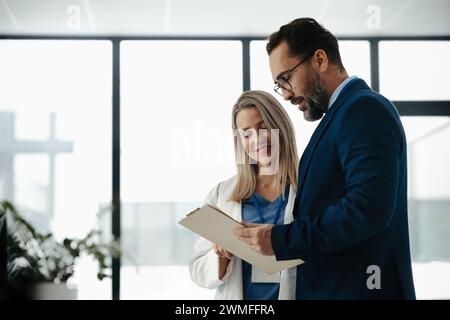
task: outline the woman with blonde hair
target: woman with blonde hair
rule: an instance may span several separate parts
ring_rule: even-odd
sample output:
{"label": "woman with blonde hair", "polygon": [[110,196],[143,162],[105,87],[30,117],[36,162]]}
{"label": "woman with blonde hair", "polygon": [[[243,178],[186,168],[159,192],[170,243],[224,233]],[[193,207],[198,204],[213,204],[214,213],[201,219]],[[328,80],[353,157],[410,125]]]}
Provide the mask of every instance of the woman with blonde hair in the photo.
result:
{"label": "woman with blonde hair", "polygon": [[[235,219],[250,223],[261,223],[284,224],[294,221],[292,213],[296,193],[298,158],[294,129],[288,115],[278,101],[269,93],[262,91],[246,91],[239,97],[232,110],[232,126],[234,133],[234,140],[237,174],[228,180],[218,183],[209,193],[206,199],[206,203],[217,207],[230,215]],[[194,256],[189,265],[190,274],[193,281],[202,287],[216,289],[215,299],[255,300],[295,299],[296,267],[275,274],[269,275],[200,236],[195,245]]]}

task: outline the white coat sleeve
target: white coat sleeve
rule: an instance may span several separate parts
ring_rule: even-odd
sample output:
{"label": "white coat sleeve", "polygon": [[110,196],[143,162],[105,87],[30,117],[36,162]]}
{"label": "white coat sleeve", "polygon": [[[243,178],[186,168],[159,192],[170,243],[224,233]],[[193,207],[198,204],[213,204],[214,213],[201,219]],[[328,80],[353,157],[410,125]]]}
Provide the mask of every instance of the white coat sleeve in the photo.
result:
{"label": "white coat sleeve", "polygon": [[[194,247],[194,254],[189,264],[189,270],[192,281],[202,287],[210,289],[215,289],[227,281],[232,270],[233,261],[229,262],[225,276],[220,281],[219,276],[219,258],[212,248],[213,243],[199,235]],[[205,203],[216,206],[217,204],[221,183],[219,183],[211,190],[206,198]],[[232,260],[236,258],[233,256]]]}

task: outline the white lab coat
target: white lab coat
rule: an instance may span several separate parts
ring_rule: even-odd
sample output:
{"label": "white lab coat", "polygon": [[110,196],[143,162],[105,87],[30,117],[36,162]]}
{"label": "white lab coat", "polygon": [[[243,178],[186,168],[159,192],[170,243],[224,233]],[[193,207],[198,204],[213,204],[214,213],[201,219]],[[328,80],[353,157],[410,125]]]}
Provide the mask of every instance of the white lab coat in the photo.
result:
{"label": "white lab coat", "polygon": [[[199,237],[195,245],[193,257],[189,264],[189,268],[191,279],[197,284],[202,287],[212,289],[216,289],[215,299],[226,300],[243,300],[242,260],[240,258],[233,256],[227,267],[226,273],[222,280],[218,279],[219,261],[217,254],[212,249],[212,243],[205,238]],[[229,200],[231,194],[237,182],[237,175],[231,178],[216,185],[209,193],[205,202],[215,206],[232,216],[235,219],[239,221],[242,219],[242,203]],[[290,300],[295,299],[296,273],[296,266],[281,272],[279,295],[279,300]],[[292,222],[293,218],[292,212],[295,198],[295,193],[291,186],[285,212],[285,216],[284,220],[285,224]]]}

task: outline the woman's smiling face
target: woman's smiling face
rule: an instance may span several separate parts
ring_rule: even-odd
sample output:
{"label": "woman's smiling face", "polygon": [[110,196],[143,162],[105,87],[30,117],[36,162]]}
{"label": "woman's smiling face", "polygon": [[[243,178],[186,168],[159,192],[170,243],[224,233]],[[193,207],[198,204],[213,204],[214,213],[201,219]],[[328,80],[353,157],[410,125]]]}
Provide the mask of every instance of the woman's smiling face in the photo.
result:
{"label": "woman's smiling face", "polygon": [[260,113],[256,107],[249,107],[238,112],[236,116],[236,124],[245,150],[249,157],[257,162],[259,167],[261,165],[266,166],[270,164],[271,160],[271,136],[268,131],[267,127]]}

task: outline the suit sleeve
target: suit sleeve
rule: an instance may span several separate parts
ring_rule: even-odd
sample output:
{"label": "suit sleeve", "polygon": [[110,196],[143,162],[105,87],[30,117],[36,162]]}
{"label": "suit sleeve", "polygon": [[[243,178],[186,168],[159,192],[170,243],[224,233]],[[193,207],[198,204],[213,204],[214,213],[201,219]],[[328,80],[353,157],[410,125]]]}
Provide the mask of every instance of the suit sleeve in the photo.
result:
{"label": "suit sleeve", "polygon": [[[219,278],[219,259],[215,252],[212,249],[213,243],[203,237],[197,236],[194,248],[194,254],[189,264],[189,270],[192,281],[202,287],[210,289],[215,289],[227,281],[232,271],[233,260],[228,264],[226,273],[221,281]],[[204,203],[217,206],[218,198],[221,184],[219,182],[209,193]],[[235,260],[235,257],[231,258]]]}
{"label": "suit sleeve", "polygon": [[356,100],[345,112],[341,120],[337,142],[337,152],[345,178],[345,186],[346,194],[335,204],[325,208],[322,212],[301,214],[303,218],[294,220],[292,224],[274,227],[272,233],[272,242],[274,251],[278,260],[301,258],[307,261],[321,255],[326,254],[349,247],[370,237],[384,230],[389,224],[393,215],[396,204],[399,172],[399,164],[404,142],[402,130],[395,117],[387,108],[394,108],[389,102],[382,102],[373,97],[363,97]]}

